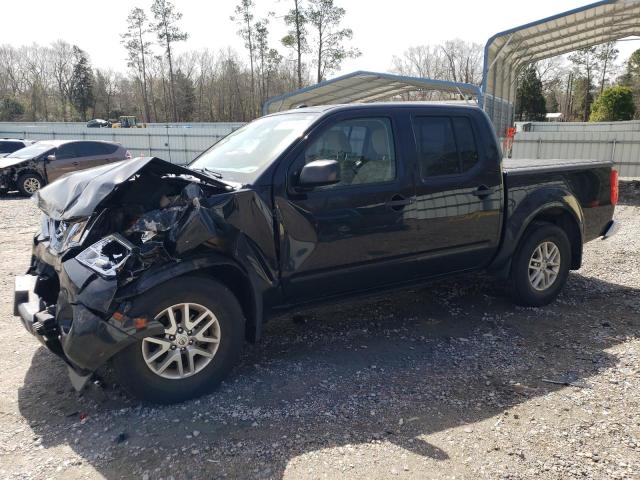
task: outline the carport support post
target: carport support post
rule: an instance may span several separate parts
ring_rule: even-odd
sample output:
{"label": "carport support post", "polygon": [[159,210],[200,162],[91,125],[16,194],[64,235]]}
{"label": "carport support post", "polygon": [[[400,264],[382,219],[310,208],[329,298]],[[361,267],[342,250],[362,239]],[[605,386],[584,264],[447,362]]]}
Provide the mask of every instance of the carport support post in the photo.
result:
{"label": "carport support post", "polygon": [[611,160],[611,161],[615,163],[615,157],[616,149],[617,139],[613,139],[612,143]]}
{"label": "carport support post", "polygon": [[497,66],[495,61],[492,67],[492,82],[491,105],[491,114],[490,118],[491,118],[494,124],[494,128],[499,136],[500,132],[498,132],[499,125],[496,125],[495,106],[495,100],[496,96]]}

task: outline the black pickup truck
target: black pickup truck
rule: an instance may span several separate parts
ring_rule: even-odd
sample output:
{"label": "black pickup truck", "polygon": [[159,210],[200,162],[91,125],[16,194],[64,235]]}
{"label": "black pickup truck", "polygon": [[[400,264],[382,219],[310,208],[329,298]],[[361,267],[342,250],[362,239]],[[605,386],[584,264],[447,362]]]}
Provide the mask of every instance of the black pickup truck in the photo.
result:
{"label": "black pickup truck", "polygon": [[259,340],[265,319],[275,311],[356,294],[409,285],[449,275],[486,270],[507,282],[518,304],[540,307],[554,300],[565,283],[569,270],[581,268],[583,243],[614,233],[613,215],[618,193],[617,173],[607,161],[504,161],[488,116],[475,107],[404,103],[303,108],[263,117],[243,127],[207,150],[186,168],[154,158],[138,158],[68,175],[37,192],[37,200],[43,213],[41,229],[34,238],[32,262],[27,274],[15,279],[15,311],[26,328],[68,364],[72,381],[79,389],[94,371],[110,360],[123,386],[135,395],[156,402],[175,402],[199,395],[217,385],[237,361],[244,341]]}

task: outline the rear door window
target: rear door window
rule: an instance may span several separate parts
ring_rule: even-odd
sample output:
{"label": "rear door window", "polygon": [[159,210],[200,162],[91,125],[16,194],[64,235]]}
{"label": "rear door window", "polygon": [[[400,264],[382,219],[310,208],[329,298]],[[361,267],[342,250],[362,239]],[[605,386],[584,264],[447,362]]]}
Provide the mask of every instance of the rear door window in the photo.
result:
{"label": "rear door window", "polygon": [[413,118],[413,125],[416,142],[420,175],[423,180],[440,176],[459,175],[471,169],[478,161],[478,153],[472,126],[470,120],[466,117],[425,116]]}
{"label": "rear door window", "polygon": [[77,154],[80,157],[85,157],[101,155],[102,153],[95,142],[78,142],[76,146]]}

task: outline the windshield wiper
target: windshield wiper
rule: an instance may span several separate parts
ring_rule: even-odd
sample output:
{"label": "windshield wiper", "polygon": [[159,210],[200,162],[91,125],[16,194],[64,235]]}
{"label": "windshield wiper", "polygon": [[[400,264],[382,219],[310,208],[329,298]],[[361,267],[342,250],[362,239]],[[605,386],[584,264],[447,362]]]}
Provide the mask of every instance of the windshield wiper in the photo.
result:
{"label": "windshield wiper", "polygon": [[192,170],[198,171],[202,171],[207,173],[214,177],[215,178],[220,179],[224,178],[222,174],[207,167],[202,167],[200,168],[196,168]]}

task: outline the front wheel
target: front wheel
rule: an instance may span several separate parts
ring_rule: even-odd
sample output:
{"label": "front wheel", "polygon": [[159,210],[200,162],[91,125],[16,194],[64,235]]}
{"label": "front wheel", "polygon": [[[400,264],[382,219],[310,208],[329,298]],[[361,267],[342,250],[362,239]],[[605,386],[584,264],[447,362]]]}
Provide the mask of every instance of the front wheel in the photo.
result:
{"label": "front wheel", "polygon": [[120,384],[131,394],[144,400],[156,403],[170,403],[179,402],[202,395],[216,387],[237,362],[243,345],[245,320],[236,297],[225,287],[219,283],[205,278],[195,277],[182,277],[156,287],[135,300],[132,311],[138,314],[146,314],[165,325],[164,334],[147,337],[132,344],[113,358],[114,369]]}
{"label": "front wheel", "polygon": [[510,281],[512,294],[515,302],[521,305],[537,307],[547,305],[556,299],[566,282],[571,262],[571,252],[570,243],[564,230],[555,225],[549,223],[535,222],[526,232],[513,258]]}
{"label": "front wheel", "polygon": [[44,186],[44,182],[41,176],[35,173],[27,173],[22,175],[18,178],[17,185],[18,189],[23,195],[27,196],[31,196],[39,190]]}

